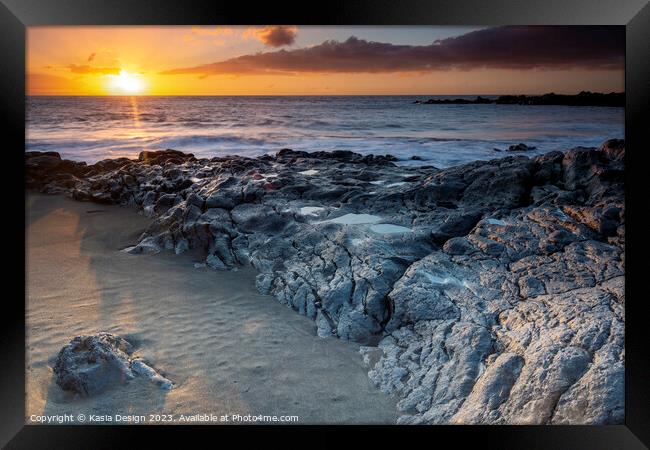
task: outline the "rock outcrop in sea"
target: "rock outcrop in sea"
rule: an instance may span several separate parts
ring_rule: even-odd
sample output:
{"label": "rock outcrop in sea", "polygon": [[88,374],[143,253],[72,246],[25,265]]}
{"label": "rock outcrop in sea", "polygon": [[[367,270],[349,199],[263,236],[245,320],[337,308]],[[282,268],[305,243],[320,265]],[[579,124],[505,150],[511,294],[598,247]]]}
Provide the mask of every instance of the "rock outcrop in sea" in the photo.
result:
{"label": "rock outcrop in sea", "polygon": [[526,105],[554,105],[577,106],[625,107],[625,92],[618,92],[602,93],[586,91],[582,91],[575,95],[567,95],[551,93],[530,96],[524,95],[502,95],[493,99],[486,98],[478,96],[474,99],[461,98],[449,99],[450,98],[440,99],[416,100],[412,104],[432,105],[467,104]]}
{"label": "rock outcrop in sea", "polygon": [[203,252],[203,262],[217,271],[248,265],[258,269],[257,288],[315,321],[319,336],[334,336],[359,342],[372,381],[383,391],[399,398],[400,423],[529,424],[621,424],[624,417],[624,264],[625,258],[624,141],[610,140],[600,148],[579,148],[532,157],[518,155],[439,170],[431,166],[399,167],[391,156],[365,156],[343,151],[309,153],[287,150],[256,158],[233,156],[202,159],[176,151],[142,152],[137,160],[107,160],[91,165],[61,160],[58,154],[26,153],[27,185],[43,192],[65,194],[79,200],[136,205],[155,221],[128,253],[184,252],[191,248]]}

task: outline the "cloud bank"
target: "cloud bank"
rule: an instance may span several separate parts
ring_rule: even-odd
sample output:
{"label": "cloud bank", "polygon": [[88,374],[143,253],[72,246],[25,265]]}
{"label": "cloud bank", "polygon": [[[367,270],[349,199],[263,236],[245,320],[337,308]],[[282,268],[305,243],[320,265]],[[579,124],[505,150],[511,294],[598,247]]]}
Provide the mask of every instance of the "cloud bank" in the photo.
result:
{"label": "cloud bank", "polygon": [[[292,50],[282,50],[245,55],[208,64],[169,70],[162,74],[197,74],[203,76],[225,74],[362,73],[426,72],[455,69],[468,70],[480,68],[505,69],[566,69],[570,68],[620,70],[624,67],[625,36],[623,27],[609,26],[505,26],[474,31],[460,36],[435,41],[429,45],[400,45],[369,41],[352,37],[342,42],[330,40],[311,47]],[[265,36],[270,45],[282,45],[291,38],[268,32]]]}

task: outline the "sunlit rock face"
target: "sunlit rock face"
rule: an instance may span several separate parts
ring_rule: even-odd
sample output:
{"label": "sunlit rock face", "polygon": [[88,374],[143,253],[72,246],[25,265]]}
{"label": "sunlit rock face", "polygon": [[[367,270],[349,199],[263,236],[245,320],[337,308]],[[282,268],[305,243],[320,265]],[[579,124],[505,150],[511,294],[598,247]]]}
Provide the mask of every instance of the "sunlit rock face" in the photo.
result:
{"label": "sunlit rock face", "polygon": [[433,167],[399,167],[391,156],[371,157],[348,152],[310,153],[286,150],[259,158],[227,157],[200,159],[175,151],[143,152],[138,160],[106,160],[90,166],[69,164],[56,155],[27,154],[28,184],[45,192],[64,193],[81,200],[136,205],[155,221],[129,253],[199,250],[206,265],[218,271],[250,264],[258,270],[258,289],[315,321],[319,336],[333,336],[360,342],[371,380],[382,390],[399,398],[400,423],[572,423],[606,424],[623,422],[625,209],[623,191],[624,141],[607,141],[600,149],[580,148],[530,158],[518,155],[439,170]]}

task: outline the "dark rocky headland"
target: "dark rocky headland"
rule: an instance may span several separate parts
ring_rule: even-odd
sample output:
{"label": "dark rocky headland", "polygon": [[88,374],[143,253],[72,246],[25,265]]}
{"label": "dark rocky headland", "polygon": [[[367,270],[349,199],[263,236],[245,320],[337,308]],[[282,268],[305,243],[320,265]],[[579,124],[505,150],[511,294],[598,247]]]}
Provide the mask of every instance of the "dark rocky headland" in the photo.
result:
{"label": "dark rocky headland", "polygon": [[460,98],[452,99],[430,99],[423,101],[417,100],[412,103],[417,104],[497,104],[520,105],[554,105],[577,106],[594,106],[625,107],[625,93],[595,93],[588,91],[583,91],[575,95],[568,95],[549,93],[537,96],[517,95],[502,95],[495,99],[490,99],[479,96],[472,100]]}
{"label": "dark rocky headland", "polygon": [[83,201],[135,205],[155,220],[135,246],[124,250],[131,253],[182,252],[192,248],[203,252],[203,263],[219,271],[250,264],[258,270],[257,288],[315,321],[319,336],[334,336],[359,342],[373,382],[382,390],[399,397],[400,423],[448,423],[621,424],[624,419],[624,262],[625,258],[624,141],[610,140],[600,148],[580,148],[533,157],[518,155],[439,170],[433,167],[399,167],[388,156],[363,156],[349,152],[300,152],[284,149],[274,156],[197,158],[177,151],[142,152],[137,160],[122,158],[89,165],[63,160],[55,152],[25,154],[27,187],[51,194],[64,194]]}

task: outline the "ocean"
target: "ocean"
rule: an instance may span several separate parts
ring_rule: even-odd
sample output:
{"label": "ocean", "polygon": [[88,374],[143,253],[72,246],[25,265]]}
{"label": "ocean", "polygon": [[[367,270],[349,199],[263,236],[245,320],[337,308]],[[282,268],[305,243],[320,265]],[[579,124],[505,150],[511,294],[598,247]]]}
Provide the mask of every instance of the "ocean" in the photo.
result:
{"label": "ocean", "polygon": [[349,150],[364,154],[392,154],[404,165],[432,165],[443,168],[475,160],[495,159],[509,154],[495,151],[521,142],[537,148],[528,155],[568,149],[578,146],[598,146],[608,138],[624,138],[624,108],[510,105],[425,105],[412,102],[432,98],[472,98],[476,96],[292,96],[113,97],[30,97],[26,98],[26,151],[58,151],[64,158],[92,163],[107,158],[136,157],[140,151],[172,148],[204,157],[231,155],[255,156],[285,148],[308,151],[327,150]]}

